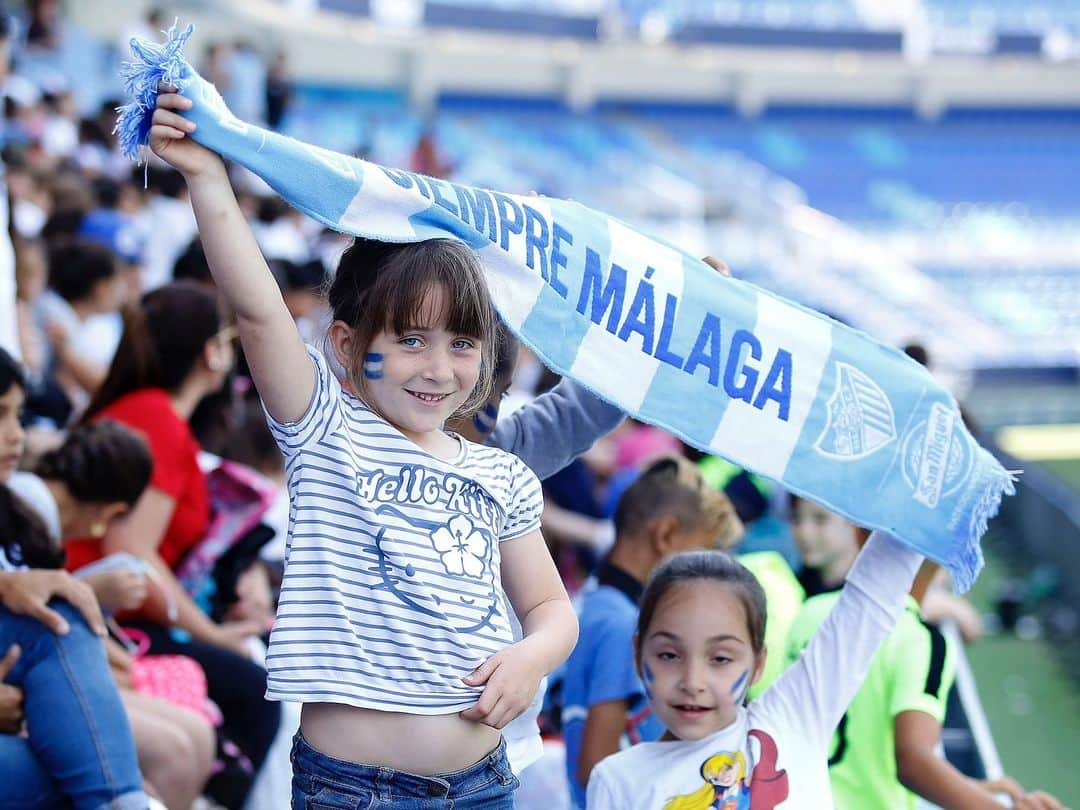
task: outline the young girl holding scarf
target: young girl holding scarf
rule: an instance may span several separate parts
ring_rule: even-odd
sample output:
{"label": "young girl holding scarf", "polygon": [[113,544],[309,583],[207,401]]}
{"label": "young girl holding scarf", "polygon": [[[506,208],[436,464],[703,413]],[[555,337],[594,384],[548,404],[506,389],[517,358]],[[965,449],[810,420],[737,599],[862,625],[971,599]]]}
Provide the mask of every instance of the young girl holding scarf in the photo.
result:
{"label": "young girl holding scarf", "polygon": [[[343,256],[328,296],[334,317],[328,336],[330,348],[348,374],[351,392],[335,378],[325,357],[304,345],[234,198],[221,159],[187,137],[195,126],[174,111],[190,109],[189,99],[163,91],[150,130],[151,148],[185,175],[214,279],[236,313],[243,348],[286,464],[291,503],[289,549],[278,615],[268,655],[268,697],[305,703],[294,749],[293,803],[374,802],[399,807],[512,807],[515,784],[498,731],[527,707],[541,678],[567,658],[577,636],[575,615],[538,529],[543,500],[535,475],[515,457],[442,431],[444,421],[485,401],[491,384],[494,314],[475,254],[457,241],[437,240],[399,246],[359,239]],[[507,601],[521,621],[525,637],[514,644]]]}

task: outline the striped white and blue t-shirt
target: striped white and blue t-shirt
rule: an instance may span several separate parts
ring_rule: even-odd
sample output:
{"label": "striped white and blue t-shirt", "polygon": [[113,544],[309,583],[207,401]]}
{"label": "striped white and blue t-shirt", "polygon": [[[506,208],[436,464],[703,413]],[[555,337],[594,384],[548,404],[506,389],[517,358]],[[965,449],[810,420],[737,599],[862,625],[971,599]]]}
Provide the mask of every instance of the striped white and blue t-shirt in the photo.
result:
{"label": "striped white and blue t-shirt", "polygon": [[474,705],[483,689],[463,685],[461,678],[513,640],[506,598],[501,585],[499,543],[526,535],[539,527],[543,503],[539,481],[523,462],[508,453],[462,440],[459,457],[443,461],[422,450],[340,385],[321,353],[309,347],[316,373],[316,390],[306,413],[292,424],[267,421],[285,457],[290,503],[289,540],[280,603],[267,657],[269,699],[305,702],[333,702],[381,710],[425,714],[448,714]]}

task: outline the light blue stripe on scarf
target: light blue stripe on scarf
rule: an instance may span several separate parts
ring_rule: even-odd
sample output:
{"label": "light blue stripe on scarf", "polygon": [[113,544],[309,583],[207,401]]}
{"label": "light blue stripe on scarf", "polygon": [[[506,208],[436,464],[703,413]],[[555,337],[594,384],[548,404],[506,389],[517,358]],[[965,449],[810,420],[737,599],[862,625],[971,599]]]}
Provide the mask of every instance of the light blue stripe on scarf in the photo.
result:
{"label": "light blue stripe on scarf", "polygon": [[198,124],[194,139],[256,173],[293,206],[334,230],[395,243],[449,236],[466,242],[478,252],[496,305],[511,329],[554,370],[573,378],[636,417],[668,429],[692,445],[767,476],[864,526],[884,529],[951,570],[958,590],[969,588],[983,563],[979,541],[1003,494],[1014,491],[1009,474],[967,433],[953,398],[917,363],[866,335],[746,283],[722,277],[700,261],[617,220],[576,203],[481,190],[392,169],[324,150],[239,121],[229,112],[219,94],[185,62],[180,51],[193,29],[169,31],[165,45],[133,41],[136,61],[125,66],[124,77],[133,102],[124,107],[117,128],[127,155],[135,157],[147,138],[159,80],[174,84],[196,103],[187,116]]}

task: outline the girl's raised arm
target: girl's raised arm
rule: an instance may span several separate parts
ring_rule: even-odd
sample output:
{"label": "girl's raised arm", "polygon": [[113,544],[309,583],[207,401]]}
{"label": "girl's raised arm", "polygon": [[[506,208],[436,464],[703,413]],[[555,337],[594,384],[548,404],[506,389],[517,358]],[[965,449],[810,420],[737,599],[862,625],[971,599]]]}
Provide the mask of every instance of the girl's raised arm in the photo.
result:
{"label": "girl's raised arm", "polygon": [[877,648],[894,627],[903,609],[914,578],[923,558],[891,536],[875,530],[858,555],[839,598],[798,659],[754,703],[760,713],[771,716],[777,724],[795,731],[813,747],[826,750],[834,730],[865,677]]}
{"label": "girl's raised arm", "polygon": [[195,124],[173,111],[190,109],[192,101],[176,93],[160,92],[150,132],[151,150],[182,173],[186,181],[205,253],[214,280],[236,315],[241,342],[256,386],[268,413],[278,422],[291,423],[303,415],[311,400],[315,384],[314,369],[298,331],[234,195],[221,157],[187,137],[195,130]]}

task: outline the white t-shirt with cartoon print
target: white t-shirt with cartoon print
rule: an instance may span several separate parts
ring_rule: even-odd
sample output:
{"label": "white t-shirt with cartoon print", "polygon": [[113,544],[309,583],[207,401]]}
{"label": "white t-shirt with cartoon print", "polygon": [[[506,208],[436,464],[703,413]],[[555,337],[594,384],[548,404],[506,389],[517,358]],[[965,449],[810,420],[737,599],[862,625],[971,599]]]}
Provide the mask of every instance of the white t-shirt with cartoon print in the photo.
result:
{"label": "white t-shirt with cartoon print", "polygon": [[922,557],[887,535],[875,532],[859,555],[837,603],[796,663],[747,707],[740,708],[733,724],[702,740],[642,743],[603,759],[592,772],[587,791],[587,810],[828,810],[833,807],[827,763],[830,740],[836,726],[864,678],[877,647],[896,624]]}
{"label": "white t-shirt with cartoon print", "polygon": [[283,424],[267,419],[285,458],[290,507],[286,564],[278,611],[266,658],[269,699],[305,702],[326,702],[416,714],[450,714],[473,706],[484,688],[465,685],[461,680],[492,655],[514,642],[508,602],[500,581],[500,544],[525,536],[539,527],[543,503],[539,482],[522,461],[503,451],[460,440],[459,456],[444,461],[425,452],[341,386],[321,353],[308,347],[316,373],[316,388],[307,411],[295,423]]}

